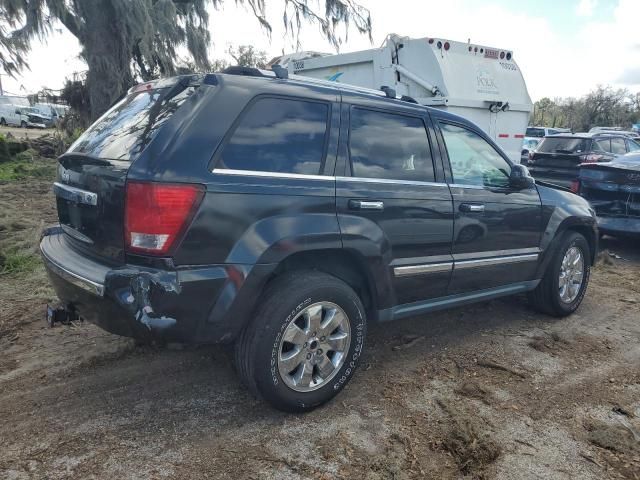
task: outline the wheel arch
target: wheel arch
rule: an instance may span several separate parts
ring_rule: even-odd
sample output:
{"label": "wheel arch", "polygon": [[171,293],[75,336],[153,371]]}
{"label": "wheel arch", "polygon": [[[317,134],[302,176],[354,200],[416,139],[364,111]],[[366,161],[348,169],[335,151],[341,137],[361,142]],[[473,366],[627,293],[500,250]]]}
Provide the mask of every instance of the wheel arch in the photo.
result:
{"label": "wheel arch", "polygon": [[315,270],[332,275],[348,284],[359,296],[366,310],[368,318],[375,320],[378,306],[378,288],[371,271],[367,266],[364,258],[355,251],[343,249],[323,249],[298,252],[290,255],[281,261],[273,272],[272,279],[286,272],[298,270]]}

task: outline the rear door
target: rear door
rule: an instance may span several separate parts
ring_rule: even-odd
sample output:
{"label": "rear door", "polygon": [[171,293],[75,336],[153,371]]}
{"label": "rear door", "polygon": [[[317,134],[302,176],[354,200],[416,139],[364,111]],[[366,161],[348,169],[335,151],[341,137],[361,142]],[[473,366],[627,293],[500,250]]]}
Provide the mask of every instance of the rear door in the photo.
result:
{"label": "rear door", "polygon": [[[444,295],[452,271],[451,242],[453,225],[451,196],[433,152],[437,150],[429,120],[423,109],[401,108],[390,110],[388,101],[359,100],[355,97],[350,104],[344,102],[339,159],[336,186],[338,218],[345,248],[350,248],[370,256],[369,264],[393,285],[392,304],[404,304]],[[378,266],[380,256],[383,264]],[[370,248],[364,245],[377,245]],[[383,308],[392,305],[379,305]]]}
{"label": "rear door", "polygon": [[139,157],[163,125],[188,98],[198,86],[190,84],[186,76],[179,80],[163,81],[153,84],[144,84],[128,95],[100,118],[59,158],[58,178],[54,185],[59,221],[69,240],[75,247],[89,254],[119,263],[124,261],[124,215],[125,181],[130,167]]}
{"label": "rear door", "polygon": [[480,132],[468,126],[444,119],[436,121],[439,128],[439,135],[453,199],[454,223],[452,252],[454,260],[454,269],[448,293],[455,294],[533,280],[537,264],[542,225],[541,214],[541,202],[536,188],[517,189],[510,186],[509,177],[511,166],[506,157],[489,143]]}

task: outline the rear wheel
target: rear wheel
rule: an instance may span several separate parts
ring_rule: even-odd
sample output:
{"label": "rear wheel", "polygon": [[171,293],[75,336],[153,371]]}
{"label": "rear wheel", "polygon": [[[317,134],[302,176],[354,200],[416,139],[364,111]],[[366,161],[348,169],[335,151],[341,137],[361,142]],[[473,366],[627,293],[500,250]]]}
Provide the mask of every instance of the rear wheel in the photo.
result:
{"label": "rear wheel", "polygon": [[0,126],[7,126],[7,124],[5,118],[0,118]]}
{"label": "rear wheel", "polygon": [[366,331],[366,320],[363,306],[357,294],[344,282],[327,274],[311,271],[290,272],[274,280],[265,291],[259,303],[253,319],[247,326],[236,344],[235,356],[237,368],[244,382],[254,394],[262,397],[278,409],[290,412],[301,412],[308,411],[330,400],[347,384],[358,364],[363,350]]}
{"label": "rear wheel", "polygon": [[23,120],[22,120],[20,124],[21,128],[27,128],[27,122]]}
{"label": "rear wheel", "polygon": [[590,275],[590,247],[585,237],[576,232],[566,232],[560,241],[560,245],[548,266],[544,276],[537,288],[529,294],[530,303],[539,311],[553,316],[560,317],[566,316],[574,312],[580,305],[586,292]]}

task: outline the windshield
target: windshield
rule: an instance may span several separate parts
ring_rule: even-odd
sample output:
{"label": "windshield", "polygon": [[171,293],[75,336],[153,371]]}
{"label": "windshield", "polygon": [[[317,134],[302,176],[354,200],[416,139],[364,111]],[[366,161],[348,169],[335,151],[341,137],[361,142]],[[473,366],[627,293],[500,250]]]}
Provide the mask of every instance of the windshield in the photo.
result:
{"label": "windshield", "polygon": [[151,141],[160,128],[195,90],[195,86],[186,87],[179,84],[169,87],[145,90],[131,93],[108,111],[100,118],[72,144],[68,152],[81,153],[97,158],[126,161],[133,162]]}
{"label": "windshield", "polygon": [[567,137],[559,137],[556,136],[544,138],[538,146],[537,152],[546,153],[557,153],[580,154],[588,151],[590,140],[585,138]]}

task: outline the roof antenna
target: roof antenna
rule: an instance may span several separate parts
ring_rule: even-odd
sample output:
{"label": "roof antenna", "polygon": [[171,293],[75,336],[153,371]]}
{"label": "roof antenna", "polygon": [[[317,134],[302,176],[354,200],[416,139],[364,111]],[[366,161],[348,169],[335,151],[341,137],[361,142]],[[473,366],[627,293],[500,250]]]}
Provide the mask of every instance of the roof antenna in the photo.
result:
{"label": "roof antenna", "polygon": [[287,69],[282,66],[278,64],[274,64],[271,68],[272,70],[275,74],[277,78],[282,79],[288,79],[289,74],[288,69]]}

